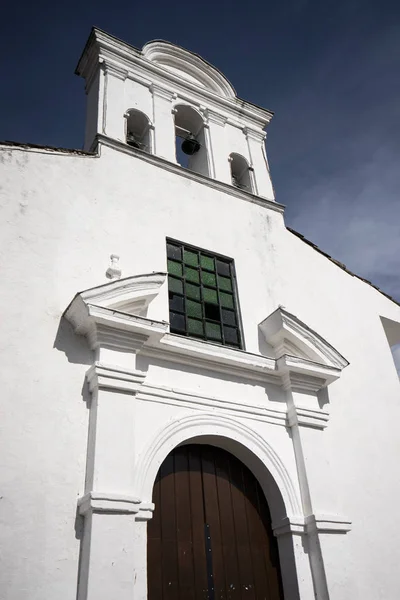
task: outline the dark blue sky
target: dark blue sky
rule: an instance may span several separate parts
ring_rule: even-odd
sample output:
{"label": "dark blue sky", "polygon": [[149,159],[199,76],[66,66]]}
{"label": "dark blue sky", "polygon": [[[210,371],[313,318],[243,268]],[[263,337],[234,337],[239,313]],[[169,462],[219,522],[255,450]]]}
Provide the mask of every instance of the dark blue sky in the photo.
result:
{"label": "dark blue sky", "polygon": [[287,206],[286,222],[350,268],[375,283],[400,300],[400,2],[393,0],[322,0],[231,1],[173,2],[71,1],[67,3],[41,0],[34,2],[9,2],[3,7],[0,25],[0,60],[2,79],[0,99],[0,139],[81,148],[83,139],[85,99],[83,81],[74,75],[74,69],[93,24],[139,48],[148,40],[162,38],[196,52],[220,69],[233,84],[240,96],[274,111],[275,116],[268,131],[268,153],[277,200]]}

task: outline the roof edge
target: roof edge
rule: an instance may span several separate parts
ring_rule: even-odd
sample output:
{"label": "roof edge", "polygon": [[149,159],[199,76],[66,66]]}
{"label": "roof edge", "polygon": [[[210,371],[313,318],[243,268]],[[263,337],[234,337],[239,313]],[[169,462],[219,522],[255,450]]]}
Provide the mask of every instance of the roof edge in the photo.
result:
{"label": "roof edge", "polygon": [[286,225],[286,229],[291,233],[300,239],[305,243],[310,246],[319,253],[326,257],[329,261],[333,263],[346,273],[358,279],[364,283],[378,291],[381,294],[398,306],[400,306],[400,302],[395,299],[370,281],[353,272],[349,269],[342,263],[338,261],[325,252],[314,243],[306,238],[305,236],[293,229],[287,226]]}
{"label": "roof edge", "polygon": [[52,151],[67,154],[76,155],[89,156],[93,157],[98,156],[96,152],[91,152],[79,149],[59,147],[54,146],[37,144],[28,142],[20,142],[7,140],[1,141],[0,139],[0,147],[18,148],[27,150],[31,149],[36,150],[41,150]]}

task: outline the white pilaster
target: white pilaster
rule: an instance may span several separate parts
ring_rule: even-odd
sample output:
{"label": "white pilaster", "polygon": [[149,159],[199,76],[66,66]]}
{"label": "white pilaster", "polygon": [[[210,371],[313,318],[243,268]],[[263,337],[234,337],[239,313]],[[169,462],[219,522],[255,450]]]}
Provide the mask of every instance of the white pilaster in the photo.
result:
{"label": "white pilaster", "polygon": [[98,133],[104,133],[104,104],[106,100],[105,95],[105,76],[104,63],[103,59],[99,59],[91,73],[90,77],[88,76],[86,80],[85,90],[87,95],[84,151],[91,151]]}
{"label": "white pilaster", "polygon": [[307,544],[315,596],[316,600],[328,600],[332,597],[326,568],[327,564],[321,542],[321,532],[328,533],[345,533],[351,529],[351,522],[336,515],[328,514],[337,506],[334,480],[330,469],[329,450],[326,437],[323,432],[327,422],[327,414],[319,408],[318,392],[325,383],[320,378],[288,371],[284,379],[284,386],[286,390],[288,413],[288,424],[290,428],[295,456],[307,536]]}
{"label": "white pilaster", "polygon": [[172,100],[177,96],[173,92],[153,83],[150,87],[153,99],[153,113],[154,135],[154,154],[176,163],[175,134],[174,118],[172,111]]}
{"label": "white pilaster", "polygon": [[117,597],[121,600],[131,600],[134,596],[135,569],[136,559],[140,563],[140,554],[137,550],[136,520],[141,522],[151,517],[153,505],[144,503],[134,495],[135,455],[135,395],[145,379],[145,374],[125,366],[132,363],[140,342],[135,339],[129,352],[125,342],[125,352],[120,352],[115,349],[107,348],[110,338],[106,338],[100,329],[91,339],[96,341],[98,355],[114,360],[115,364],[108,365],[97,362],[87,371],[87,379],[92,396],[90,407],[90,418],[85,488],[85,494],[78,502],[79,514],[85,519],[81,553],[81,562],[78,592],[78,600],[107,600],[111,597]]}
{"label": "white pilaster", "polygon": [[[117,494],[92,492],[85,495],[78,503],[79,513],[84,519],[84,530],[82,543],[78,591],[78,600],[108,600],[115,597],[121,600],[144,599],[143,589],[137,595],[135,587],[135,581],[137,577],[135,567],[138,556],[137,546],[139,537],[136,528],[143,529],[143,522],[149,518],[153,509],[153,505],[143,505],[138,498]],[[141,586],[146,591],[146,579]]]}
{"label": "white pilaster", "polygon": [[277,538],[284,591],[285,598],[292,600],[308,600],[314,597],[314,587],[311,572],[308,551],[308,543],[305,523],[304,519],[292,519],[286,518],[278,524],[273,523],[273,530],[274,534]]}
{"label": "white pilaster", "polygon": [[212,160],[213,166],[213,177],[220,181],[230,184],[232,183],[231,177],[230,166],[228,159],[229,152],[226,143],[226,138],[224,128],[227,121],[227,118],[216,112],[208,109],[205,112],[209,129],[209,155]]}
{"label": "white pilaster", "polygon": [[104,129],[102,133],[110,137],[121,141],[125,141],[124,97],[125,87],[125,83],[128,73],[125,69],[112,65],[108,62],[104,67],[105,78],[104,91],[105,95],[104,108]]}
{"label": "white pilaster", "polygon": [[264,142],[266,136],[265,132],[252,129],[246,126],[243,130],[246,136],[251,164],[254,170],[252,178],[255,186],[255,193],[270,200],[274,200],[274,192],[265,153]]}

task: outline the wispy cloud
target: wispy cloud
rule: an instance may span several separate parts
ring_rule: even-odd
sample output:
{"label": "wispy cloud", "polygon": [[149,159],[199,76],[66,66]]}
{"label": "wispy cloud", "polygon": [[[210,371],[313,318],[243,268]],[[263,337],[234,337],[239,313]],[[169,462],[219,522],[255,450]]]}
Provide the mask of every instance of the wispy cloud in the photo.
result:
{"label": "wispy cloud", "polygon": [[400,300],[400,167],[395,156],[381,148],[368,162],[349,171],[323,178],[317,184],[300,191],[296,199],[299,208],[290,220],[293,227],[298,230],[361,276],[370,279],[388,293]]}
{"label": "wispy cloud", "polygon": [[[400,27],[389,20],[375,24],[372,13],[368,16],[361,10],[358,20],[346,21],[334,31],[331,37],[293,79],[293,90],[286,89],[286,99],[280,98],[281,117],[278,113],[272,133],[270,150],[273,175],[279,201],[287,205],[287,223],[358,274],[370,280],[400,301],[400,79],[393,74],[400,69]],[[353,10],[360,4],[353,2]]]}

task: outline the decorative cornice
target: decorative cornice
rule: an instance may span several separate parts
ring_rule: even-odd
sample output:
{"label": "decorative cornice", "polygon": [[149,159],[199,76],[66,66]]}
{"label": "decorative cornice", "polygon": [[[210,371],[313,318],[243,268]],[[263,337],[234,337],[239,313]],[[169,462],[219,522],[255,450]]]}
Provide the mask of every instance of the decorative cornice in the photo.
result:
{"label": "decorative cornice", "polygon": [[140,371],[120,368],[102,363],[97,360],[89,369],[86,374],[86,378],[91,392],[102,389],[110,389],[121,392],[136,393],[143,384],[146,374]]}
{"label": "decorative cornice", "polygon": [[352,525],[351,521],[337,515],[313,514],[305,517],[295,516],[290,518],[286,517],[280,521],[272,523],[273,534],[277,537],[288,534],[295,535],[300,535],[318,533],[328,533],[335,534],[346,533],[350,531]]}
{"label": "decorative cornice", "polygon": [[152,84],[152,81],[146,77],[138,75],[138,74],[131,71],[128,71],[127,79],[135,82],[140,84],[141,85],[150,89]]}
{"label": "decorative cornice", "polygon": [[324,429],[328,425],[329,417],[329,412],[322,410],[315,410],[302,407],[298,407],[293,405],[288,408],[287,415],[287,424],[289,428],[297,425],[309,427],[317,429]]}
{"label": "decorative cornice", "polygon": [[243,131],[246,136],[248,139],[252,139],[260,143],[264,141],[266,136],[266,132],[261,130],[256,130],[251,128],[247,126],[245,126],[244,128],[243,126]]}
{"label": "decorative cornice", "polygon": [[224,127],[227,122],[227,117],[212,110],[208,109],[207,108],[204,112],[205,117],[209,123],[213,123],[221,126]]}
{"label": "decorative cornice", "polygon": [[143,348],[141,353],[151,357],[165,359],[182,364],[187,364],[213,371],[226,373],[249,380],[264,382],[269,381],[279,385],[279,377],[276,371],[276,363],[274,359],[223,346],[173,334],[166,334],[155,344],[148,344]]}
{"label": "decorative cornice", "polygon": [[281,521],[272,523],[272,527],[274,535],[278,537],[289,534],[294,535],[304,535],[306,532],[306,527],[304,517],[298,516],[291,517],[284,517]]}
{"label": "decorative cornice", "polygon": [[144,503],[138,498],[126,495],[108,492],[102,492],[92,491],[78,499],[78,511],[81,516],[85,516],[89,513],[110,513],[130,515],[137,515],[135,519],[141,521],[150,519],[155,508],[153,503]]}
{"label": "decorative cornice", "polygon": [[191,180],[229,195],[275,211],[283,214],[285,206],[274,201],[260,196],[255,195],[235,187],[230,184],[210,178],[204,175],[186,169],[182,169],[182,167],[159,156],[152,154],[133,148],[125,143],[102,134],[97,134],[94,142],[91,148],[92,151],[98,150],[100,154],[102,145],[152,164],[185,178]]}
{"label": "decorative cornice", "polygon": [[85,304],[82,298],[78,297],[63,316],[73,325],[75,332],[88,338],[91,349],[95,349],[103,345],[122,350],[137,350],[149,339],[161,338],[168,330],[168,323],[156,321],[142,317],[90,304]]}
{"label": "decorative cornice", "polygon": [[260,421],[282,426],[287,426],[287,415],[285,410],[279,410],[270,408],[264,404],[254,404],[241,400],[225,399],[213,396],[209,396],[193,391],[175,389],[150,383],[143,383],[137,394],[137,400],[176,405],[184,407],[190,406],[199,410],[212,409],[223,409],[226,414],[240,415],[241,418],[249,418]]}
{"label": "decorative cornice", "polygon": [[313,515],[307,516],[305,520],[307,528],[307,533],[311,533],[315,532],[322,533],[346,533],[350,531],[352,527],[352,522],[348,519],[343,518],[338,515],[317,514]]}
{"label": "decorative cornice", "polygon": [[306,391],[315,392],[328,385],[340,377],[341,371],[340,369],[315,362],[305,358],[285,354],[277,359],[276,363],[278,372],[282,375],[283,383],[285,389],[291,389],[294,391]]}
{"label": "decorative cornice", "polygon": [[160,97],[169,101],[171,101],[178,96],[175,92],[174,92],[154,83],[152,83],[149,87],[150,90],[154,97],[155,96]]}
{"label": "decorative cornice", "polygon": [[154,503],[148,502],[142,502],[140,506],[139,507],[139,512],[134,520],[139,521],[147,521],[151,519],[152,518],[155,507]]}
{"label": "decorative cornice", "polygon": [[103,512],[112,513],[135,514],[139,512],[140,499],[134,497],[108,492],[104,493],[100,492],[92,491],[78,499],[78,509],[80,515],[85,515],[89,512]]}
{"label": "decorative cornice", "polygon": [[[229,97],[219,94],[216,87],[213,91],[195,81],[191,81],[180,76],[178,72],[175,72],[145,56],[145,48],[141,51],[95,27],[90,35],[75,72],[79,75],[88,79],[98,67],[99,54],[107,62],[111,60],[135,75],[146,80],[151,76],[158,86],[171,86],[172,90],[180,95],[189,93],[202,104],[211,103],[234,118],[240,117],[255,127],[263,127],[268,124],[273,116],[272,112],[245,101],[235,96]],[[190,71],[190,63],[199,60],[204,64],[204,73],[207,78],[211,69],[218,73],[217,69],[193,54],[173,45],[169,45],[176,52],[181,53],[188,57],[182,68]],[[222,74],[218,75],[226,81]]]}
{"label": "decorative cornice", "polygon": [[137,352],[143,345],[147,341],[149,336],[143,333],[140,333],[131,328],[131,329],[127,331],[115,328],[112,326],[105,326],[100,323],[93,321],[86,332],[81,332],[86,335],[90,348],[93,350],[103,347],[111,348],[115,350],[127,352]]}
{"label": "decorative cornice", "polygon": [[109,60],[106,62],[104,62],[104,72],[106,75],[110,75],[119,79],[123,81],[127,80],[128,74],[128,70],[125,68]]}

